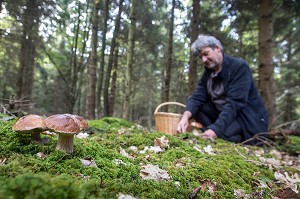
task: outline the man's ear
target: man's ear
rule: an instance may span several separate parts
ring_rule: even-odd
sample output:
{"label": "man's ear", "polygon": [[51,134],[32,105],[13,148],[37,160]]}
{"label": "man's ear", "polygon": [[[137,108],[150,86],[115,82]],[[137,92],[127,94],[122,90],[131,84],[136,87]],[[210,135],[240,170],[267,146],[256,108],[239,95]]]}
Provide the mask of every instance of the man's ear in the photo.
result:
{"label": "man's ear", "polygon": [[216,44],[215,49],[218,49],[216,50],[221,51],[220,47],[217,45]]}

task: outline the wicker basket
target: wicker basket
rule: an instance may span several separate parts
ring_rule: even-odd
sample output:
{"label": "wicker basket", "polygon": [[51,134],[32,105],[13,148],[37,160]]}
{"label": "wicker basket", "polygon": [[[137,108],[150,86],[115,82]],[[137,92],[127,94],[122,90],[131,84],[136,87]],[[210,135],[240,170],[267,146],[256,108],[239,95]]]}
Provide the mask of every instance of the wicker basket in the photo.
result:
{"label": "wicker basket", "polygon": [[156,109],[154,113],[156,129],[157,131],[166,133],[171,135],[175,135],[177,132],[176,130],[178,122],[179,122],[182,115],[182,114],[175,113],[159,112],[158,111],[162,106],[169,105],[176,105],[180,106],[185,107],[185,105],[177,102],[166,102],[161,104],[160,104]]}

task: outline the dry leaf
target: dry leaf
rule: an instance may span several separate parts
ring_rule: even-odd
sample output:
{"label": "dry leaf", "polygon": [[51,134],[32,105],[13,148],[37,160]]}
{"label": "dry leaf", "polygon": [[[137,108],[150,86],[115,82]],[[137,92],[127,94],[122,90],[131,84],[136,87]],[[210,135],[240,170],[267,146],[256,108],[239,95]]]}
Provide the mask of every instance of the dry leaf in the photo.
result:
{"label": "dry leaf", "polygon": [[278,159],[282,159],[282,153],[277,150],[274,150],[274,149],[270,151],[270,154],[274,156]]}
{"label": "dry leaf", "polygon": [[85,166],[90,167],[97,166],[93,159],[89,157],[85,157],[87,158],[80,159],[81,163]]}
{"label": "dry leaf", "polygon": [[241,189],[236,189],[238,190],[234,190],[234,196],[238,199],[248,199],[249,197],[249,195],[244,193],[246,192],[245,191]]}
{"label": "dry leaf", "polygon": [[123,128],[122,128],[118,130],[118,133],[119,135],[124,134],[128,134],[129,133],[129,129]]}
{"label": "dry leaf", "polygon": [[274,175],[275,179],[276,179],[280,182],[284,184],[285,184],[286,189],[287,188],[291,188],[294,192],[298,193],[298,189],[296,188],[298,188],[297,183],[300,183],[300,179],[297,173],[293,175],[293,173],[290,177],[289,174],[286,172],[284,172],[284,174],[279,172],[275,172]]}
{"label": "dry leaf", "polygon": [[265,154],[264,150],[262,149],[258,150],[255,150],[254,152],[255,156],[259,157]]}
{"label": "dry leaf", "polygon": [[4,165],[7,159],[8,158],[0,158],[0,165]]}
{"label": "dry leaf", "polygon": [[268,158],[260,157],[259,159],[267,166],[268,166],[272,167],[277,168],[281,167],[281,162],[279,160],[272,158]]}
{"label": "dry leaf", "polygon": [[193,148],[199,152],[203,154],[204,153],[200,147],[199,145],[195,145]]}
{"label": "dry leaf", "polygon": [[134,156],[130,156],[121,146],[120,148],[120,152],[122,155],[122,156],[132,159],[133,157]]}
{"label": "dry leaf", "polygon": [[139,152],[142,154],[147,153],[145,152],[149,151],[156,153],[159,153],[163,151],[163,149],[161,147],[157,146],[152,146],[148,147],[150,146],[145,146],[145,148],[141,151]]}
{"label": "dry leaf", "polygon": [[213,151],[212,147],[210,146],[212,145],[207,145],[207,146],[203,148],[205,153],[206,153],[210,155],[216,155]]}
{"label": "dry leaf", "polygon": [[136,198],[130,195],[124,194],[122,193],[120,193],[117,195],[118,199],[136,199]]}
{"label": "dry leaf", "polygon": [[154,146],[158,146],[163,149],[165,148],[169,148],[169,141],[166,136],[162,136],[161,138],[156,138],[154,141]]}
{"label": "dry leaf", "polygon": [[117,165],[121,165],[121,164],[126,166],[127,164],[121,160],[119,159],[114,159],[113,162]]}
{"label": "dry leaf", "polygon": [[287,189],[281,189],[277,191],[276,196],[279,199],[300,199],[299,195],[296,193],[290,188],[285,188]]}
{"label": "dry leaf", "polygon": [[35,155],[39,158],[43,158],[42,159],[46,158],[46,156],[43,152],[39,152]]}
{"label": "dry leaf", "polygon": [[131,146],[127,149],[133,151],[135,153],[139,152],[138,151],[138,148],[135,146]]}
{"label": "dry leaf", "polygon": [[189,198],[191,199],[196,198],[197,195],[200,190],[202,191],[206,191],[208,189],[209,194],[212,196],[213,196],[214,192],[217,190],[216,185],[217,184],[208,180],[200,180],[201,184],[198,188],[194,189],[190,197]]}
{"label": "dry leaf", "polygon": [[142,168],[140,172],[140,176],[144,179],[150,179],[158,181],[168,181],[172,179],[170,175],[169,175],[167,171],[161,169],[156,165],[151,165],[150,164],[142,166]]}

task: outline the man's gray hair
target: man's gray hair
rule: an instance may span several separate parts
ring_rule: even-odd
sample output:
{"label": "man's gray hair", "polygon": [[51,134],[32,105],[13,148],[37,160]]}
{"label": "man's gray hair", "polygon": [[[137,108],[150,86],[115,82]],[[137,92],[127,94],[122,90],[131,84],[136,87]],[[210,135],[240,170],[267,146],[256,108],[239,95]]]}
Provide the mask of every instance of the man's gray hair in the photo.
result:
{"label": "man's gray hair", "polygon": [[220,41],[214,37],[209,35],[201,35],[203,34],[199,35],[197,39],[193,42],[191,46],[191,50],[194,55],[199,55],[199,54],[203,48],[207,47],[216,48],[214,47],[219,46],[220,50],[223,51],[223,47]]}

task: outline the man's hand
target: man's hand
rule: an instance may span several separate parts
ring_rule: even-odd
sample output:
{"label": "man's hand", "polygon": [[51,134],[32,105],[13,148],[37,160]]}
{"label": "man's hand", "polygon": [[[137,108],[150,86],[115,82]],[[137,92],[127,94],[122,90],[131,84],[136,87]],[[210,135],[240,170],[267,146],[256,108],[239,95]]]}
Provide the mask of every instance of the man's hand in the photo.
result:
{"label": "man's hand", "polygon": [[200,133],[200,137],[202,137],[204,139],[210,139],[217,138],[217,136],[215,132],[213,130],[209,129],[207,130],[201,134]]}
{"label": "man's hand", "polygon": [[177,126],[177,132],[181,133],[186,132],[186,130],[189,125],[189,119],[191,116],[192,115],[191,112],[187,111],[186,110],[183,114],[183,115],[180,120]]}

